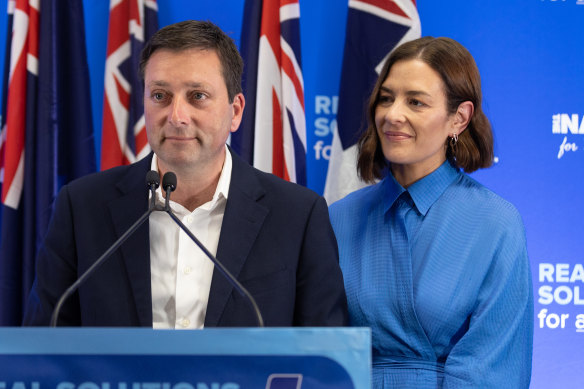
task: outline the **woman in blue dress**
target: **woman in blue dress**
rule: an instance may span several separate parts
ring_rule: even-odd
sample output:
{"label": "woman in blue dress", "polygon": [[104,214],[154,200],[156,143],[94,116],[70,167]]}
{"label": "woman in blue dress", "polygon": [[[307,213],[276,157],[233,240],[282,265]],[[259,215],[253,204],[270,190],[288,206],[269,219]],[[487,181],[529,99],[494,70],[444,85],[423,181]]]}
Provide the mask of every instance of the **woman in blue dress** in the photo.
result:
{"label": "woman in blue dress", "polygon": [[493,139],[490,125],[481,107],[480,75],[472,56],[464,47],[452,39],[426,37],[400,45],[387,59],[370,98],[368,113],[369,126],[359,142],[358,172],[365,181],[376,184],[354,192],[330,207],[331,220],[337,237],[349,306],[351,325],[372,327],[373,388],[528,388],[530,383],[533,330],[533,301],[530,271],[522,220],[515,207],[465,174],[492,165]]}

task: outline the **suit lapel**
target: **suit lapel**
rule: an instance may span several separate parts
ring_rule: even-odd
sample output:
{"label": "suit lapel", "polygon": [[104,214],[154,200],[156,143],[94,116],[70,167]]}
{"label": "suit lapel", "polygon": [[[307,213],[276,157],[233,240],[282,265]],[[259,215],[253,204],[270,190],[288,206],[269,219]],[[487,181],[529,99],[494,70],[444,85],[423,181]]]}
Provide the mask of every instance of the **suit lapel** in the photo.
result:
{"label": "suit lapel", "polygon": [[[149,233],[148,219],[146,220],[135,233],[126,240],[119,249],[125,262],[129,282],[133,295],[140,326],[152,327],[152,310],[150,260]],[[145,182],[146,172],[150,170],[152,155],[129,167],[127,172],[116,186],[122,195],[108,204],[118,238],[132,226],[148,209],[148,192]]]}
{"label": "suit lapel", "polygon": [[[245,162],[238,157],[235,153],[231,152],[233,160],[233,166],[228,198],[222,224],[216,257],[237,279],[244,265],[252,247],[259,233],[265,218],[270,210],[257,202],[265,193],[253,169]],[[219,271],[215,270],[213,274],[205,322],[206,327],[217,326],[233,289],[231,285]]]}

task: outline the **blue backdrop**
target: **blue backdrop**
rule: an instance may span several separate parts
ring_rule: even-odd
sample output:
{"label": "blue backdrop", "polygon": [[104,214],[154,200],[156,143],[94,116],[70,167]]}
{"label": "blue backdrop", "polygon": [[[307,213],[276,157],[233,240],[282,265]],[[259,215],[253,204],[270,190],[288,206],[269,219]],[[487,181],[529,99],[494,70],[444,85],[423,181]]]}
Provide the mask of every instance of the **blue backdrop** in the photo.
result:
{"label": "blue backdrop", "polygon": [[[497,163],[489,169],[475,173],[474,177],[513,203],[524,217],[532,267],[535,301],[535,331],[532,388],[584,387],[584,376],[580,373],[584,362],[584,241],[582,237],[584,208],[581,194],[584,190],[584,75],[581,70],[584,59],[584,0],[542,0],[471,2],[463,0],[436,1],[418,0],[423,35],[446,36],[456,39],[468,48],[477,61],[483,80],[484,108],[494,127]],[[334,104],[339,88],[347,6],[344,0],[301,0],[301,40],[306,101],[308,186],[322,194],[328,163],[327,147],[331,143],[335,117]],[[104,65],[107,38],[108,0],[84,0],[93,110],[97,155],[99,155]],[[187,19],[208,19],[219,25],[239,43],[243,0],[196,1],[192,0],[160,0],[159,5],[159,26]],[[0,27],[0,53],[4,52],[5,16],[3,12]],[[0,6],[6,9],[6,0],[1,0]]]}

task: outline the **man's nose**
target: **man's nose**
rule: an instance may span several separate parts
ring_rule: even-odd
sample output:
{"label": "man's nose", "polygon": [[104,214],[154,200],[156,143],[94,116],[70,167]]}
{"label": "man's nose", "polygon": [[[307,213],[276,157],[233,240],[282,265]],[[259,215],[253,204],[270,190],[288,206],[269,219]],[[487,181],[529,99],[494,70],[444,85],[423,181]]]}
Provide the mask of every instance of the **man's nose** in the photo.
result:
{"label": "man's nose", "polygon": [[180,126],[184,125],[188,123],[188,103],[183,97],[179,96],[175,96],[171,104],[171,109],[169,115],[169,122],[174,126]]}

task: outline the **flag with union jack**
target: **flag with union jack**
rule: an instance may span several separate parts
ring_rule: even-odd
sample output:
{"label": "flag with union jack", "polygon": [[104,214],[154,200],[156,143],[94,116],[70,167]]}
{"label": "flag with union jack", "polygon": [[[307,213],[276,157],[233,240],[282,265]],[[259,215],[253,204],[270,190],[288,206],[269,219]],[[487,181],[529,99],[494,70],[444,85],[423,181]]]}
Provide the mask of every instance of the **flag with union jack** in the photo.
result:
{"label": "flag with union jack", "polygon": [[416,0],[350,0],[349,4],[337,118],[338,130],[334,133],[324,195],[329,204],[343,197],[349,193],[365,185],[358,177],[356,169],[357,153],[357,141],[366,127],[366,109],[369,96],[385,60],[393,49],[403,43],[421,37],[421,26],[416,6]]}
{"label": "flag with union jack", "polygon": [[88,173],[94,172],[96,167],[89,88],[89,75],[86,53],[82,0],[11,0],[8,4],[8,37],[5,66],[2,115],[2,131],[0,137],[0,176],[2,183],[0,239],[0,325],[20,325],[24,305],[34,277],[34,260],[48,226],[52,209],[51,205],[60,185]]}
{"label": "flag with union jack", "polygon": [[141,81],[137,73],[141,51],[145,43],[158,29],[156,0],[111,0],[108,33],[107,54],[105,70],[101,157],[101,169],[105,170],[116,166],[130,164],[147,155],[150,151],[146,133],[143,109],[142,88]]}
{"label": "flag with union jack", "polygon": [[237,153],[258,169],[272,173],[286,180],[306,185],[306,126],[304,100],[304,86],[301,65],[299,17],[300,9],[298,0],[247,0],[244,5],[241,50],[245,65],[243,80],[244,93],[246,97],[246,106],[240,130],[232,134],[231,146]]}

